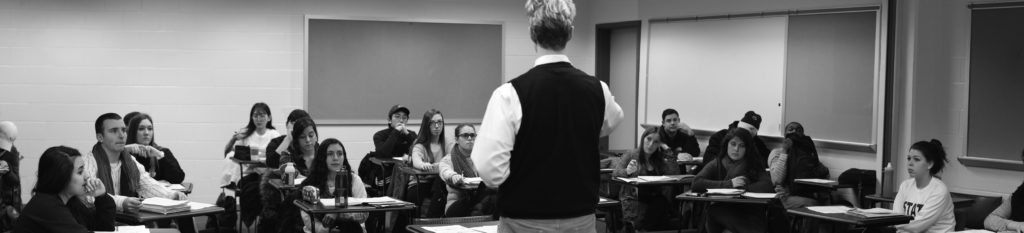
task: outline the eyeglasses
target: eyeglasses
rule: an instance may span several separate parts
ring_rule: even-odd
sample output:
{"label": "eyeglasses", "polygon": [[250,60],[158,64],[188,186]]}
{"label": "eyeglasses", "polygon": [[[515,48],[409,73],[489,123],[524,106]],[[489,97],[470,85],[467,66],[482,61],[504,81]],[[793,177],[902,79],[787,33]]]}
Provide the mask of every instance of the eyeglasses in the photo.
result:
{"label": "eyeglasses", "polygon": [[444,121],[430,121],[430,125],[435,126],[442,126],[444,125]]}
{"label": "eyeglasses", "polygon": [[394,120],[398,120],[403,121],[410,119],[406,116],[401,115],[395,114],[397,115],[393,115],[390,117]]}
{"label": "eyeglasses", "polygon": [[474,133],[464,133],[462,134],[457,135],[462,138],[471,139],[475,138],[478,135]]}

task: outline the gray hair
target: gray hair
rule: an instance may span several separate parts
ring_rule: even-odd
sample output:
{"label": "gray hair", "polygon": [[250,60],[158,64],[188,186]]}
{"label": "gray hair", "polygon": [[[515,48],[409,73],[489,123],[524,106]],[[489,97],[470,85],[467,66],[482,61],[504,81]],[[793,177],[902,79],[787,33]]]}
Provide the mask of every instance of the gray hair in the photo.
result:
{"label": "gray hair", "polygon": [[576,12],[575,5],[572,0],[528,0],[525,6],[529,19],[531,40],[539,46],[545,49],[556,51],[560,51],[564,49],[568,41],[571,39],[573,30],[573,23]]}

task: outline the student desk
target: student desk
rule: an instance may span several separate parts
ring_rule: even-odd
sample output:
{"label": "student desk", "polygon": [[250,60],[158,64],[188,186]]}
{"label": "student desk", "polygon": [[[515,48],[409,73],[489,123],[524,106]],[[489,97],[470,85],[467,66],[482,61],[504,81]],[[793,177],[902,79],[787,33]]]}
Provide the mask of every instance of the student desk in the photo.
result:
{"label": "student desk", "polygon": [[597,205],[597,209],[604,209],[608,214],[605,219],[606,227],[607,231],[612,231],[618,228],[617,224],[616,224],[621,217],[621,205],[620,201],[608,198],[603,197],[599,197],[599,201]]}
{"label": "student desk", "polygon": [[[332,206],[324,206],[322,203],[314,204],[301,200],[294,200],[293,204],[299,208],[299,210],[311,216],[310,221],[311,227],[316,222],[314,215],[345,213],[353,213],[364,212],[368,213],[379,212],[389,212],[412,211],[409,215],[409,222],[413,222],[413,217],[418,207],[409,202],[407,205],[394,207],[385,207],[381,208],[365,205],[350,206],[343,208]],[[378,227],[377,232],[384,232],[385,224],[379,224]]]}
{"label": "student desk", "polygon": [[[951,198],[954,204],[954,209],[959,209],[969,207],[973,204],[975,200],[971,198],[964,197],[956,195],[951,195]],[[863,196],[866,200],[872,202],[871,205],[872,206],[877,203],[884,203],[893,204],[895,197],[885,197],[881,195],[876,194],[872,195]]]}
{"label": "student desk", "polygon": [[813,179],[795,179],[792,184],[798,185],[802,185],[817,188],[819,193],[822,191],[828,191],[828,195],[825,196],[828,200],[827,204],[833,204],[834,201],[831,194],[835,191],[842,188],[856,188],[857,193],[853,194],[858,198],[864,196],[860,193],[862,189],[860,185],[856,186],[852,186],[840,184],[836,180]]}
{"label": "student desk", "polygon": [[410,225],[405,228],[410,232],[415,233],[433,233],[435,232],[426,229],[423,227],[430,227],[453,226],[460,226],[468,228],[471,228],[487,226],[497,226],[499,223],[499,221],[489,221],[485,222],[464,223],[456,224],[446,224],[424,225]]}
{"label": "student desk", "polygon": [[208,216],[209,221],[214,221],[215,225],[219,226],[219,222],[216,215],[225,212],[225,208],[214,206],[211,207],[169,214],[161,214],[142,211],[138,213],[115,213],[115,220],[118,222],[135,225],[150,223],[161,220],[166,220],[189,217],[188,218],[199,216]]}
{"label": "student desk", "polygon": [[[904,224],[913,220],[913,217],[905,215],[884,216],[884,217],[865,218],[843,213],[822,213],[811,210],[806,207],[799,208],[787,210],[787,212],[796,217],[794,222],[798,222],[805,218],[810,218],[822,220],[832,225],[832,232],[836,232],[838,226],[844,224],[871,228],[874,227],[880,227]],[[791,232],[797,232],[797,226],[802,224],[794,223],[792,226]]]}
{"label": "student desk", "polygon": [[399,159],[403,157],[385,158],[384,159],[375,157],[372,157],[368,160],[375,164],[380,165],[389,165],[398,163],[402,163],[405,161],[401,159]]}
{"label": "student desk", "polygon": [[288,185],[284,184],[284,181],[280,179],[271,179],[267,182],[279,192],[282,197],[286,197],[293,193],[297,191],[301,188],[299,185]]}
{"label": "student desk", "polygon": [[[757,206],[762,206],[767,208],[773,205],[781,205],[780,201],[778,197],[772,198],[749,198],[737,195],[735,196],[699,196],[689,192],[676,196],[676,199],[682,202],[693,202],[702,204],[702,210],[707,211],[707,210],[711,203],[722,203],[745,204]],[[704,232],[704,225],[707,221],[707,214],[701,213],[700,221],[696,223],[699,232]],[[765,210],[765,215],[766,223],[767,223],[770,218],[770,211]],[[764,232],[768,232],[768,228],[770,224],[766,224],[766,228]]]}

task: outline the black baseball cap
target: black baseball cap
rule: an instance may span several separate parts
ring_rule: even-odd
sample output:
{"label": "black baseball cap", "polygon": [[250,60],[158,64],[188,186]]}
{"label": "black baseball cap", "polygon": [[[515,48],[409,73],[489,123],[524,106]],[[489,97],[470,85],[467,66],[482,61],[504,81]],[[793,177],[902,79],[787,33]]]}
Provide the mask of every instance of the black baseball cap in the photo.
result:
{"label": "black baseball cap", "polygon": [[410,110],[402,105],[397,104],[393,106],[392,106],[388,112],[387,116],[386,116],[389,120],[391,116],[397,112],[404,112],[408,117],[410,114]]}

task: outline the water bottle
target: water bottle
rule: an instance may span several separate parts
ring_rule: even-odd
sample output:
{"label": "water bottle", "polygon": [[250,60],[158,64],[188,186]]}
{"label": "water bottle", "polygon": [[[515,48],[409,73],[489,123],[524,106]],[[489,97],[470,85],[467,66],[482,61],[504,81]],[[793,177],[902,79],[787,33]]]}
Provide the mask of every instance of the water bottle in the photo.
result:
{"label": "water bottle", "polygon": [[343,208],[347,207],[348,205],[347,201],[348,199],[345,193],[347,190],[346,182],[348,175],[346,170],[343,168],[336,172],[335,180],[334,185],[334,191],[335,203],[336,207]]}
{"label": "water bottle", "polygon": [[894,169],[892,165],[890,161],[883,169],[883,177],[882,184],[883,182],[882,191],[882,197],[895,197],[895,190],[898,184],[895,183],[895,178]]}
{"label": "water bottle", "polygon": [[295,167],[293,162],[289,162],[285,164],[284,175],[283,176],[286,185],[296,185],[295,182],[296,175],[297,171]]}

